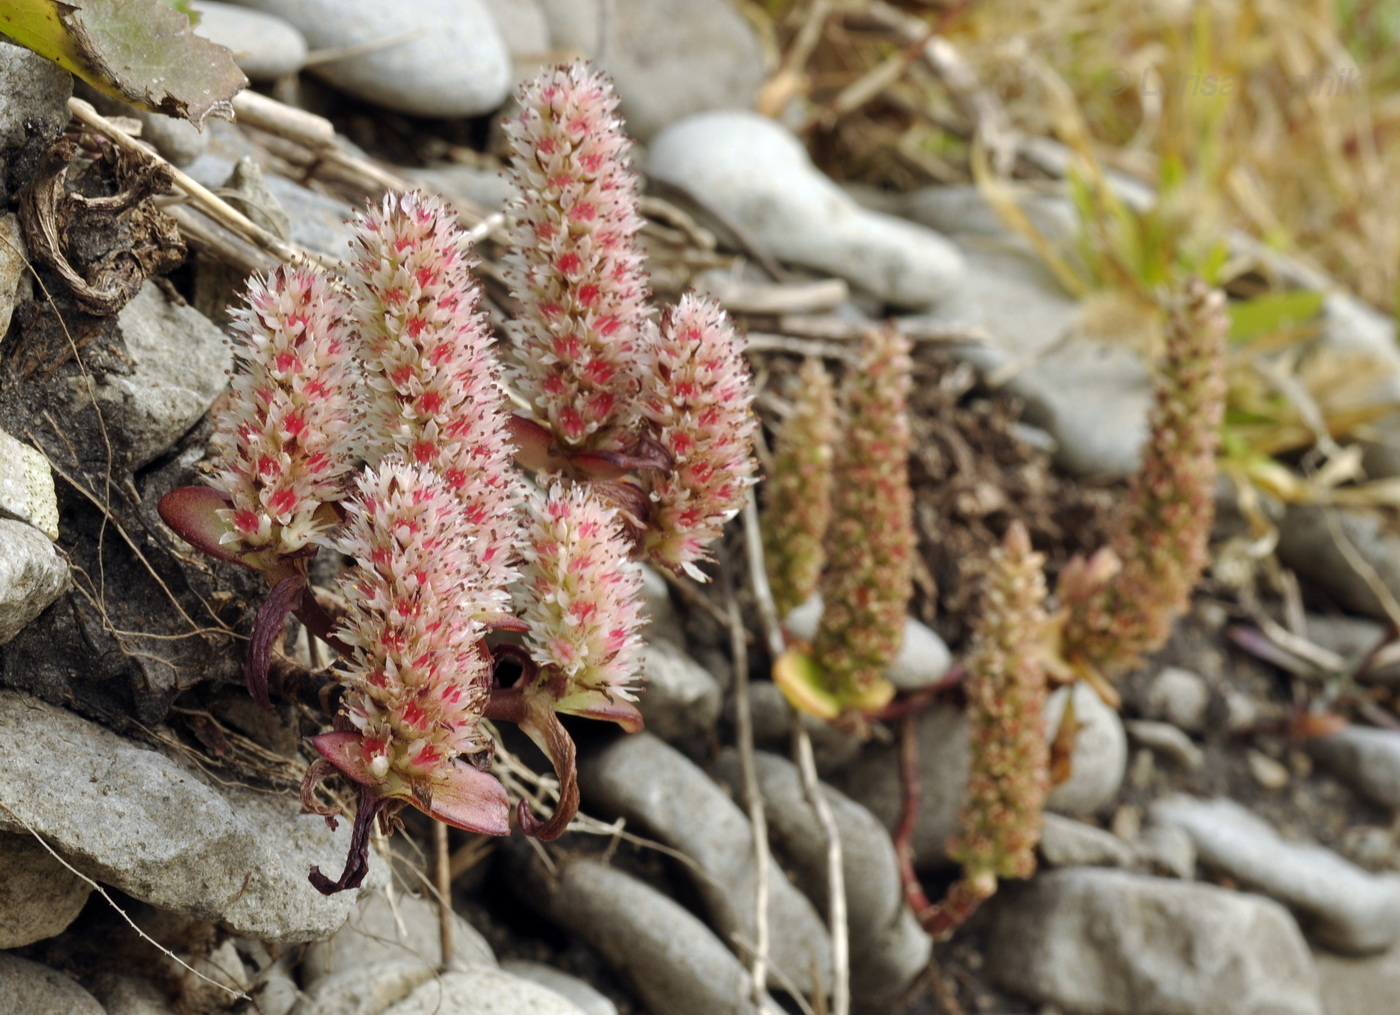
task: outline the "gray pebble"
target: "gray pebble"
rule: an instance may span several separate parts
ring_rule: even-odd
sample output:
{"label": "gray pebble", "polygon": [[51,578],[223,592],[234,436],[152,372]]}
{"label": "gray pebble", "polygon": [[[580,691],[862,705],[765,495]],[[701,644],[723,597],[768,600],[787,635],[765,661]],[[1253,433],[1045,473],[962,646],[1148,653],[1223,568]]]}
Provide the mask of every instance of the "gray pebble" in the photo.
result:
{"label": "gray pebble", "polygon": [[[937,634],[917,619],[906,617],[900,651],[884,676],[901,692],[915,692],[931,686],[946,674],[952,663],[951,654],[947,646]],[[819,596],[814,596],[806,602],[793,609],[783,621],[784,628],[795,637],[808,641],[814,638],[819,624],[822,610],[822,602]]]}
{"label": "gray pebble", "polygon": [[643,692],[639,697],[638,706],[648,731],[669,742],[695,742],[707,740],[713,733],[721,712],[721,688],[716,678],[678,646],[668,640],[649,637],[642,656]]}
{"label": "gray pebble", "polygon": [[1150,718],[1164,720],[1190,733],[1199,733],[1204,730],[1206,714],[1210,699],[1209,687],[1204,678],[1189,670],[1170,666],[1162,669],[1152,680],[1146,695],[1147,712]]}
{"label": "gray pebble", "polygon": [[1090,866],[1133,868],[1137,862],[1137,855],[1132,846],[1112,833],[1075,819],[1052,813],[1046,813],[1038,850],[1046,865],[1051,868]]}
{"label": "gray pebble", "polygon": [[[757,940],[753,902],[756,878],[752,828],[745,814],[704,771],[657,737],[644,732],[620,739],[594,755],[580,759],[578,777],[587,807],[626,818],[629,825],[690,856],[700,868],[700,873],[683,864],[679,870],[692,878],[708,915],[723,940]],[[768,878],[770,959],[793,982],[808,983],[814,972],[825,985],[830,979],[829,937],[813,906],[773,865]]]}
{"label": "gray pebble", "polygon": [[[825,784],[821,788],[832,813],[841,843],[850,939],[851,987],[856,1000],[873,1007],[889,1002],[902,993],[927,965],[932,944],[905,902],[896,854],[888,832],[870,811]],[[825,838],[815,813],[808,803],[797,767],[785,758],[765,752],[756,752],[755,767],[773,848],[794,872],[798,885],[813,903],[826,914],[829,900],[829,881]],[[715,770],[737,798],[742,797],[742,778],[737,751],[725,751]]]}
{"label": "gray pebble", "polygon": [[247,77],[254,81],[269,81],[300,71],[305,61],[308,50],[306,39],[290,23],[274,15],[215,0],[196,0],[191,5],[201,16],[194,32],[231,50],[239,67]]}
{"label": "gray pebble", "polygon": [[20,817],[85,874],[159,908],[203,920],[220,922],[237,934],[266,942],[293,943],[324,938],[341,925],[355,902],[354,891],[327,897],[311,889],[306,880],[311,865],[339,870],[349,846],[350,829],[345,822],[333,833],[318,816],[300,814],[294,798],[235,787],[214,790],[164,756],[71,713],[16,691],[0,691],[0,767],[11,774],[0,788],[0,831],[21,832]]}
{"label": "gray pebble", "polygon": [[[392,903],[386,891],[365,892],[343,926],[327,940],[315,942],[307,949],[301,966],[303,982],[310,986],[339,972],[379,961],[414,962],[431,971],[438,969],[442,960],[439,909],[435,901],[418,896],[395,893]],[[481,934],[461,917],[453,913],[453,956],[456,963],[479,965],[495,963],[494,953]]]}
{"label": "gray pebble", "polygon": [[517,861],[517,876],[511,884],[534,908],[596,950],[650,1011],[678,1015],[754,1015],[758,1011],[751,1001],[752,983],[747,970],[701,921],[673,900],[634,878],[597,860],[566,860],[555,875],[549,877],[518,862],[523,853],[512,853]]}
{"label": "gray pebble", "polygon": [[91,891],[89,884],[67,869],[37,840],[27,832],[17,833],[0,833],[0,856],[5,857],[0,869],[0,949],[16,948],[53,937],[63,932],[84,906]]}
{"label": "gray pebble", "polygon": [[1308,753],[1319,762],[1368,798],[1394,810],[1400,810],[1400,732],[1369,727],[1351,726],[1334,735],[1312,739],[1307,744]]}
{"label": "gray pebble", "polygon": [[36,528],[51,540],[58,539],[58,507],[52,473],[44,456],[29,445],[0,430],[0,516],[23,522]]}
{"label": "gray pebble", "polygon": [[240,0],[246,6],[280,16],[300,31],[315,50],[333,50],[381,42],[390,43],[336,61],[315,63],[310,72],[347,93],[392,110],[417,116],[447,118],[464,117],[490,112],[503,103],[511,84],[510,58],[494,20],[481,0],[420,0],[410,5],[379,4],[376,0]]}
{"label": "gray pebble", "polygon": [[105,1015],[102,1005],[71,977],[41,964],[0,951],[0,1004],[5,1012],[17,1015]]}
{"label": "gray pebble", "polygon": [[564,997],[586,1015],[618,1015],[616,1007],[611,1000],[584,981],[545,964],[517,959],[501,962],[501,968],[514,976],[534,982]]}
{"label": "gray pebble", "polygon": [[1185,732],[1170,723],[1145,720],[1129,720],[1123,724],[1130,739],[1170,759],[1183,768],[1189,771],[1199,770],[1204,764],[1204,755]]}
{"label": "gray pebble", "polygon": [[928,307],[946,298],[963,280],[963,262],[955,247],[940,235],[906,221],[863,209],[814,167],[800,141],[779,123],[751,112],[715,112],[696,115],[669,126],[652,140],[647,165],[649,175],[684,189],[743,229],[777,258],[840,276],[888,303],[907,308]]}
{"label": "gray pebble", "polygon": [[1315,971],[1304,940],[1289,913],[1271,900],[1210,886],[1144,876],[1121,871],[1085,867],[1057,871],[1038,877],[1027,886],[997,894],[986,967],[994,982],[1008,991],[1073,1012],[1132,1015],[1321,1015]]}
{"label": "gray pebble", "polygon": [[1366,954],[1387,949],[1400,939],[1400,875],[1372,875],[1323,846],[1283,840],[1269,824],[1229,799],[1200,800],[1180,795],[1156,801],[1150,809],[1154,821],[1176,824],[1191,836],[1198,850],[1200,862],[1274,898],[1296,912],[1310,934],[1325,946],[1350,954]]}
{"label": "gray pebble", "polygon": [[27,625],[36,618],[69,587],[69,566],[49,539],[37,529],[23,522],[0,518],[0,646],[11,640]]}
{"label": "gray pebble", "polygon": [[615,83],[629,134],[646,142],[669,125],[691,115],[712,110],[742,110],[752,108],[765,74],[761,43],[747,20],[726,0],[611,0],[606,47],[606,66]]}
{"label": "gray pebble", "polygon": [[1047,736],[1054,736],[1068,701],[1073,693],[1075,719],[1078,725],[1069,779],[1053,788],[1046,800],[1046,809],[1071,816],[1085,817],[1100,813],[1112,803],[1122,783],[1127,763],[1127,744],[1123,724],[1117,713],[1106,705],[1088,684],[1080,682],[1068,687],[1060,687],[1048,697],[1045,711]]}

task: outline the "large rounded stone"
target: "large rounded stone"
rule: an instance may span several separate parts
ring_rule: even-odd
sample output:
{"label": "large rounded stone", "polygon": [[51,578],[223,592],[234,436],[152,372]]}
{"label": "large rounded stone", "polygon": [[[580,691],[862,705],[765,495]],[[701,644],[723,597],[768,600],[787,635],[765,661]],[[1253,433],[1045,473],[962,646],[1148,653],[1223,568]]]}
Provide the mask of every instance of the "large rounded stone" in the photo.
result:
{"label": "large rounded stone", "polygon": [[494,20],[481,0],[416,0],[411,4],[386,4],[371,0],[239,0],[243,4],[282,17],[300,31],[315,50],[357,49],[351,56],[315,64],[310,71],[337,88],[372,103],[411,115],[446,118],[471,116],[493,111],[504,101],[511,84],[510,58]]}

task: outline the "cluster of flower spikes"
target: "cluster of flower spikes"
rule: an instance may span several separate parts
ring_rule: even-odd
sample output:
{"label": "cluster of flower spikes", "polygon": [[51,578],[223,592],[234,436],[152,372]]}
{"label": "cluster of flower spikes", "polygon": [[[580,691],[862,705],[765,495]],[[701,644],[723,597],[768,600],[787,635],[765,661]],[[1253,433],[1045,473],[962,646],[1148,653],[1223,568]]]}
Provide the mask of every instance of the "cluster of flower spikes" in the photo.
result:
{"label": "cluster of flower spikes", "polygon": [[[367,464],[346,507],[349,517],[336,546],[357,562],[343,582],[348,617],[337,634],[350,650],[344,705],[353,730],[338,730],[312,739],[326,760],[361,787],[361,801],[403,801],[458,827],[494,834],[508,832],[506,795],[501,785],[471,762],[490,763],[480,724],[492,688],[493,658],[483,639],[490,628],[515,625],[507,585],[518,577],[512,553],[519,538],[516,489],[497,364],[463,236],[450,210],[438,199],[412,193],[390,197],[356,221],[355,256],[346,272],[352,299],[349,320],[364,377],[365,421],[361,451]],[[323,891],[345,887],[360,874],[362,860],[353,854],[340,883],[313,872],[313,882]]]}
{"label": "cluster of flower spikes", "polygon": [[725,313],[708,298],[688,295],[657,324],[648,303],[648,286],[638,246],[637,185],[612,86],[606,77],[577,64],[548,71],[521,89],[519,114],[505,124],[514,152],[509,169],[520,195],[511,207],[506,280],[523,308],[511,332],[519,365],[514,378],[535,415],[512,420],[521,462],[534,469],[588,484],[618,508],[645,559],[704,581],[697,567],[725,523],[737,513],[754,478],[752,392],[741,339]]}
{"label": "cluster of flower spikes", "polygon": [[[753,481],[751,394],[740,341],[720,311],[705,300],[688,299],[659,328],[650,320],[635,235],[635,187],[618,152],[621,136],[606,80],[574,68],[547,72],[524,91],[573,111],[565,125],[601,132],[601,148],[580,135],[555,173],[521,182],[523,193],[547,193],[580,233],[550,268],[567,273],[556,304],[542,290],[517,289],[526,309],[569,324],[547,354],[525,342],[524,363],[546,363],[600,387],[586,390],[544,378],[536,395],[549,427],[507,413],[464,237],[441,201],[416,194],[392,196],[358,220],[355,258],[335,280],[287,268],[250,284],[250,307],[238,314],[247,366],[218,425],[222,465],[207,487],[183,487],[161,500],[161,515],[178,534],[212,556],[261,570],[274,588],[256,617],[247,666],[250,692],[266,706],[269,651],[290,612],[347,658],[345,710],[314,743],[323,756],[308,773],[302,800],[309,809],[334,817],[314,796],[318,781],[337,770],[361,789],[350,857],[338,882],[313,871],[312,882],[325,893],[357,886],[366,873],[369,832],[377,818],[406,803],[460,827],[503,834],[507,829],[505,792],[488,774],[481,716],[514,720],[549,753],[561,778],[560,802],[547,824],[520,807],[521,827],[544,838],[561,833],[577,808],[572,742],[557,720],[561,710],[640,727],[629,684],[637,667],[640,578],[627,559],[646,550],[669,568],[691,569]],[[343,550],[356,562],[343,584],[349,614],[338,628],[309,593],[306,562],[319,544]],[[505,646],[488,647],[482,635],[501,627],[530,631],[521,678],[508,688],[494,682]],[[586,446],[570,446],[569,397],[595,420]],[[523,621],[514,617],[506,586],[518,576],[522,555],[529,598]],[[568,174],[594,177],[583,200],[565,200]],[[522,139],[522,157],[559,152],[542,136]],[[536,470],[547,491],[528,491],[511,462]],[[573,339],[585,331],[598,340],[587,356]]]}
{"label": "cluster of flower spikes", "polygon": [[1057,586],[1063,619],[1061,654],[1073,672],[1090,680],[1109,701],[1118,697],[1108,681],[1130,670],[1167,642],[1173,620],[1188,607],[1191,591],[1205,566],[1214,512],[1215,456],[1226,397],[1225,357],[1229,323],[1224,294],[1194,277],[1169,299],[1163,354],[1156,367],[1148,439],[1125,501],[1115,520],[1110,546],[1087,560],[1076,558],[1062,570]]}

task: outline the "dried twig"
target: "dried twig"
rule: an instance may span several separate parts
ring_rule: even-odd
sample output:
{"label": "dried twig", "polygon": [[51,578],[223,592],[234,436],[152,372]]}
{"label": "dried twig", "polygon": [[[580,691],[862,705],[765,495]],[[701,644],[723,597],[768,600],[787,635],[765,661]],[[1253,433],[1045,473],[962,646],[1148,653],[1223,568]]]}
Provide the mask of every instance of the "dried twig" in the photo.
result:
{"label": "dried twig", "polygon": [[809,282],[792,282],[780,284],[759,284],[736,281],[717,282],[707,277],[704,287],[731,313],[774,315],[812,313],[834,310],[850,298],[849,285],[843,279],[826,279]]}
{"label": "dried twig", "polygon": [[166,167],[174,180],[176,187],[186,195],[192,204],[216,222],[244,240],[284,262],[296,265],[329,263],[330,259],[286,242],[246,217],[192,178],[140,143],[110,120],[100,115],[89,103],[73,97],[68,104],[71,113],[84,124],[107,137],[123,149],[135,153],[144,160]]}
{"label": "dried twig", "polygon": [[1330,507],[1323,507],[1329,533],[1346,561],[1376,597],[1391,624],[1400,628],[1400,603],[1373,566],[1361,554],[1343,530],[1338,512]]}
{"label": "dried twig", "polygon": [[864,12],[879,23],[895,30],[909,43],[920,47],[920,56],[942,81],[957,109],[972,126],[973,134],[992,155],[992,166],[998,176],[1008,176],[1013,168],[1018,152],[1020,137],[1005,109],[994,94],[982,86],[974,71],[951,42],[940,35],[930,32],[924,21],[881,0],[872,0]]}
{"label": "dried twig", "polygon": [[747,336],[747,351],[752,352],[779,352],[808,357],[854,362],[859,350],[853,345],[845,345],[823,340],[752,331]]}
{"label": "dried twig", "polygon": [[[780,317],[775,330],[785,334],[839,341],[858,341],[867,334],[871,326],[869,321],[849,320],[828,315],[816,316],[788,314]],[[944,323],[900,320],[898,329],[911,343],[985,345],[996,345],[995,341],[987,331],[975,325],[948,322]]]}
{"label": "dried twig", "polygon": [[175,221],[182,237],[189,246],[216,259],[245,275],[264,274],[275,268],[278,263],[276,259],[233,234],[221,229],[201,213],[179,204],[165,204],[158,202],[161,211]]}

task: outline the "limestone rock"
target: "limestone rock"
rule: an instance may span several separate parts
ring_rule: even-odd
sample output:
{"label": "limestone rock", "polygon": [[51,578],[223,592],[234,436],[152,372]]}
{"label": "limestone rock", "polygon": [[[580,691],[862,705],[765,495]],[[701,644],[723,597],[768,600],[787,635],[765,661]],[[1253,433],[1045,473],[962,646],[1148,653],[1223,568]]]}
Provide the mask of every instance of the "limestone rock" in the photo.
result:
{"label": "limestone rock", "polygon": [[494,20],[481,0],[419,0],[411,5],[379,3],[375,0],[239,0],[247,6],[282,17],[300,31],[314,50],[336,49],[389,40],[396,43],[316,65],[310,71],[337,88],[372,103],[414,116],[451,118],[477,115],[495,110],[505,98],[511,83],[510,58]]}
{"label": "limestone rock", "polygon": [[[946,674],[952,663],[951,653],[944,641],[931,628],[914,618],[907,616],[899,653],[884,675],[900,692],[910,693],[925,689],[935,683]],[[820,621],[822,602],[819,596],[814,596],[806,602],[793,609],[784,620],[784,627],[795,637],[810,641],[814,638]]]}
{"label": "limestone rock", "polygon": [[69,567],[45,535],[35,528],[22,522],[0,518],[0,644],[8,642],[58,598],[69,585]]}
{"label": "limestone rock", "polygon": [[1400,810],[1400,733],[1386,729],[1351,726],[1334,735],[1308,741],[1308,752],[1325,766],[1370,799],[1394,810]]}
{"label": "limestone rock", "polygon": [[1046,809],[1071,816],[1086,817],[1100,812],[1114,800],[1122,783],[1127,764],[1127,740],[1122,721],[1116,712],[1105,704],[1088,684],[1081,682],[1069,687],[1060,687],[1048,697],[1045,709],[1047,736],[1054,737],[1068,700],[1073,695],[1074,713],[1078,728],[1071,760],[1071,773],[1069,779],[1053,788],[1046,801]]}
{"label": "limestone rock", "polygon": [[[870,811],[829,786],[821,786],[841,839],[850,938],[851,989],[858,1002],[877,1007],[898,997],[927,966],[933,944],[907,906],[891,836]],[[829,889],[825,840],[815,813],[806,800],[797,768],[786,759],[766,752],[757,752],[755,762],[773,849],[794,873],[798,885],[817,908],[826,913]],[[721,758],[715,770],[738,800],[742,796],[742,780],[737,753],[729,749]]]}
{"label": "limestone rock", "polygon": [[758,1015],[751,1001],[752,985],[747,969],[703,923],[676,902],[643,883],[594,859],[566,861],[555,878],[543,878],[538,871],[520,872],[511,885],[547,917],[594,948],[650,1011],[679,1015]]}
{"label": "limestone rock", "polygon": [[1300,933],[1286,910],[1268,899],[1218,888],[1096,868],[1075,868],[1043,874],[1024,887],[1008,886],[993,903],[994,913],[986,968],[1001,988],[1079,1015],[1321,1015],[1313,963]]}
{"label": "limestone rock", "polygon": [[713,733],[721,710],[721,688],[715,677],[674,643],[663,639],[648,638],[642,660],[644,690],[639,696],[638,706],[648,731],[669,742],[704,740]]}
{"label": "limestone rock", "polygon": [[[415,962],[432,972],[439,968],[442,958],[438,907],[436,902],[419,896],[396,893],[392,905],[385,891],[364,892],[346,923],[327,940],[315,942],[306,950],[301,969],[302,980],[310,986],[338,973],[376,962]],[[481,934],[461,917],[453,914],[453,956],[456,963],[487,965],[495,963],[494,953]]]}
{"label": "limestone rock", "polygon": [[290,23],[275,15],[213,0],[199,0],[191,5],[201,16],[194,32],[231,50],[239,67],[248,78],[254,81],[271,81],[300,70],[305,62],[308,50],[306,39]]}
{"label": "limestone rock", "polygon": [[[962,710],[948,704],[936,704],[917,719],[918,773],[921,789],[920,804],[912,843],[916,865],[923,869],[948,865],[945,846],[949,838],[958,832],[957,814],[962,802],[970,767],[967,721]],[[899,820],[903,799],[896,745],[869,748],[843,769],[830,772],[827,777],[836,788],[872,811],[891,832]]]}
{"label": "limestone rock", "polygon": [[[221,330],[192,307],[173,303],[149,281],[119,313],[118,326],[135,370],[129,377],[111,374],[95,391],[117,446],[123,451],[124,465],[134,472],[167,450],[201,418],[226,385],[232,366],[232,352]],[[76,412],[91,404],[87,386],[75,379],[71,398]]]}
{"label": "limestone rock", "polygon": [[348,822],[332,833],[318,816],[301,814],[295,795],[275,795],[244,789],[214,790],[163,756],[63,710],[16,691],[0,691],[0,767],[10,774],[0,787],[0,831],[22,832],[21,818],[79,871],[162,909],[225,924],[232,932],[261,941],[291,943],[326,937],[342,924],[354,904],[354,892],[324,897],[306,882],[310,866],[339,870],[350,845]]}
{"label": "limestone rock", "polygon": [[[742,110],[751,109],[764,78],[763,57],[757,34],[733,6],[723,0],[614,0],[608,25],[607,68],[614,80],[629,134],[645,142],[683,117],[712,110]],[[579,25],[580,39],[587,35],[587,28]],[[557,38],[556,45],[570,44]]]}
{"label": "limestone rock", "polygon": [[70,977],[46,966],[0,951],[0,1010],[13,1015],[105,1015],[101,1004]]}
{"label": "limestone rock", "polygon": [[18,834],[0,833],[0,856],[5,857],[0,869],[0,949],[16,948],[55,936],[63,932],[82,909],[91,891],[90,886],[67,869],[28,832]]}

